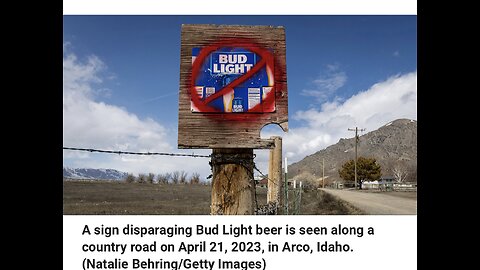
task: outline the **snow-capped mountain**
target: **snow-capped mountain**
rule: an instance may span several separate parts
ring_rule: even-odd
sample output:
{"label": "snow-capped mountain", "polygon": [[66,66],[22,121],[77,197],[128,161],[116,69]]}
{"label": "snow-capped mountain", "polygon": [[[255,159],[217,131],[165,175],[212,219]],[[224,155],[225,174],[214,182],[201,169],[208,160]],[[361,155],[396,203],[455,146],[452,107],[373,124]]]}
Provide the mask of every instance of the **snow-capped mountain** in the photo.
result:
{"label": "snow-capped mountain", "polygon": [[93,179],[116,180],[122,180],[126,177],[127,173],[112,169],[102,169],[80,168],[73,168],[63,167],[63,177],[67,178],[82,179]]}

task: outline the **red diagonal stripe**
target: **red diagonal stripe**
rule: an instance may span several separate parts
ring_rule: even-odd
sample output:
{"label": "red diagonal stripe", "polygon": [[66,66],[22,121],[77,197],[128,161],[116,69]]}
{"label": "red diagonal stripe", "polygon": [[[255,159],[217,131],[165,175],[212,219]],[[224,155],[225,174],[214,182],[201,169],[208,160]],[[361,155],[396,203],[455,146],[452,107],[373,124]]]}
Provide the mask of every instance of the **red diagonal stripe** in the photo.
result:
{"label": "red diagonal stripe", "polygon": [[235,87],[242,83],[251,77],[257,72],[267,63],[267,59],[265,59],[270,57],[269,56],[262,57],[262,60],[260,61],[251,68],[248,72],[243,75],[239,77],[216,93],[206,98],[203,102],[204,106],[205,105],[222,96],[227,93]]}

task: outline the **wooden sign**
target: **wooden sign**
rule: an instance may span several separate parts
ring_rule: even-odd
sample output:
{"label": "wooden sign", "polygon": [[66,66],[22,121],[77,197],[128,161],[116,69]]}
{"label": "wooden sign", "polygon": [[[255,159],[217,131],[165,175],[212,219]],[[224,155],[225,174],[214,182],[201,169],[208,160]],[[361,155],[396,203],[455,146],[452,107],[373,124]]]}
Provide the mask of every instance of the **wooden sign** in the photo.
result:
{"label": "wooden sign", "polygon": [[260,139],[260,130],[267,124],[278,124],[284,131],[288,131],[288,95],[286,77],[286,60],[285,29],[280,26],[198,25],[182,25],[181,38],[178,144],[178,148],[253,148],[257,149],[273,148],[274,144],[272,139]]}

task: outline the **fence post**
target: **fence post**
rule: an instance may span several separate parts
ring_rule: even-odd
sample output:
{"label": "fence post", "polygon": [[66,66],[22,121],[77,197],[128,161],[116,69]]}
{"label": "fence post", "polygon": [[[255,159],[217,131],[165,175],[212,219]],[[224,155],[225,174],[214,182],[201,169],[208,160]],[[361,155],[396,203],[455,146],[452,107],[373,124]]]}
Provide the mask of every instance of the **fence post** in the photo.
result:
{"label": "fence post", "polygon": [[296,208],[297,206],[297,202],[298,196],[296,184],[296,180],[293,180],[293,196],[294,194],[292,209],[293,207],[293,211],[292,214],[295,215],[297,210]]}
{"label": "fence post", "polygon": [[269,170],[268,179],[267,203],[275,203],[278,207],[281,201],[282,173],[282,138],[278,136],[273,136],[269,138],[274,140],[274,148],[270,150]]}
{"label": "fence post", "polygon": [[251,215],[255,214],[255,185],[253,175],[253,149],[229,149],[213,149],[211,161],[213,179],[212,180],[211,205],[211,215]]}
{"label": "fence post", "polygon": [[301,209],[301,204],[302,196],[303,188],[302,181],[300,181],[299,196],[298,209],[297,214],[299,214]]}
{"label": "fence post", "polygon": [[287,157],[285,157],[285,163],[284,167],[285,171],[284,184],[285,193],[284,200],[285,211],[285,215],[288,215],[289,213],[289,208],[288,203],[289,205],[288,198],[288,166]]}

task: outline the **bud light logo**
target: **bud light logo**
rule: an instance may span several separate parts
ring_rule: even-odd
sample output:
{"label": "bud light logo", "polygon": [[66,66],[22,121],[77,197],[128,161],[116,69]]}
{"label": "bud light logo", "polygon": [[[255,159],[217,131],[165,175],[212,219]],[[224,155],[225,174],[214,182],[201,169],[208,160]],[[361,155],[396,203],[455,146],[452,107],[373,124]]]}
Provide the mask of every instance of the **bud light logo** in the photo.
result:
{"label": "bud light logo", "polygon": [[250,70],[255,64],[256,58],[254,53],[246,52],[238,52],[240,53],[233,52],[228,53],[212,53],[210,62],[212,66],[211,71],[212,74],[244,74]]}
{"label": "bud light logo", "polygon": [[244,111],[243,106],[243,99],[239,97],[236,97],[233,99],[232,112],[242,112]]}

